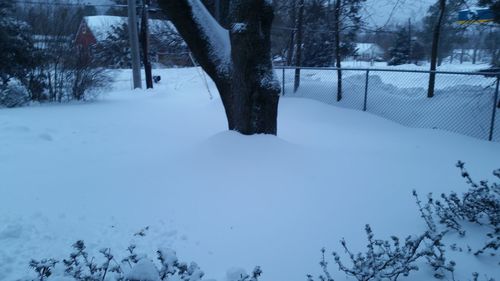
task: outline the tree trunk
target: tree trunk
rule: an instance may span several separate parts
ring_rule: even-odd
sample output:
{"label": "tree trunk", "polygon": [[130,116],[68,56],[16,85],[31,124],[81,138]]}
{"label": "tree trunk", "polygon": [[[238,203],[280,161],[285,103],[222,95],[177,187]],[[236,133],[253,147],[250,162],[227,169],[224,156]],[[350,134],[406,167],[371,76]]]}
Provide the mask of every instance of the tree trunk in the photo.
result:
{"label": "tree trunk", "polygon": [[340,28],[341,20],[340,18],[341,14],[341,0],[336,0],[334,10],[334,25],[335,47],[335,57],[337,72],[337,101],[340,101],[342,98],[342,81],[341,60],[341,49],[340,40],[341,40],[340,36],[341,26]]}
{"label": "tree trunk", "polygon": [[230,2],[228,19],[231,27],[229,31],[221,27],[209,13],[199,0],[159,0],[160,5],[167,14],[191,50],[195,58],[215,83],[219,91],[225,110],[229,129],[248,135],[255,134],[277,134],[277,119],[280,84],[275,76],[272,64],[270,34],[273,12],[272,4],[266,0],[235,0]]}
{"label": "tree trunk", "polygon": [[434,27],[433,36],[431,55],[431,59],[430,72],[428,88],[428,97],[431,98],[434,96],[435,85],[436,73],[435,74],[438,56],[439,44],[440,35],[442,23],[444,17],[446,6],[446,0],[439,0],[439,16],[437,21]]}
{"label": "tree trunk", "polygon": [[412,29],[411,18],[409,18],[408,21],[408,58],[407,62],[410,63],[412,63],[413,55],[413,48],[412,33]]}
{"label": "tree trunk", "polygon": [[303,28],[304,6],[304,0],[299,0],[299,12],[297,21],[296,26],[297,33],[296,54],[295,62],[296,70],[295,68],[294,87],[294,91],[295,93],[298,89],[300,85],[300,73],[301,69],[300,69],[302,61],[301,54],[302,56],[302,50]]}
{"label": "tree trunk", "polygon": [[472,64],[476,64],[477,60],[477,52],[480,46],[482,38],[482,30],[479,30],[479,34],[476,39],[473,46],[472,63]]}
{"label": "tree trunk", "polygon": [[[230,35],[232,50],[231,54],[233,65],[231,89],[234,105],[232,110],[234,117],[234,125],[233,129],[245,134],[265,133],[276,134],[277,128],[276,124],[278,100],[280,89],[279,83],[275,77],[272,65],[270,32],[273,18],[273,6],[265,0],[241,0],[232,2],[230,6],[230,18],[233,25]],[[240,23],[244,23],[243,28],[235,27]]]}

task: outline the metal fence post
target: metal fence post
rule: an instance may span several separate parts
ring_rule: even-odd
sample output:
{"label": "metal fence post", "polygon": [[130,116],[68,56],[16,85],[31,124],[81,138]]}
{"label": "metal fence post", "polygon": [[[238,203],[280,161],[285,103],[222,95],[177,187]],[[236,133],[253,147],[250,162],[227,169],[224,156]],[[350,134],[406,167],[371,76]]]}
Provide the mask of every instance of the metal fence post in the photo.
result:
{"label": "metal fence post", "polygon": [[498,100],[499,91],[500,77],[500,76],[497,76],[496,88],[494,98],[493,106],[493,110],[490,128],[489,141],[491,141],[493,140],[493,136],[495,124],[496,112]]}
{"label": "metal fence post", "polygon": [[367,109],[367,100],[368,92],[369,78],[369,74],[370,70],[366,70],[365,87],[364,98],[363,111],[366,111]]}
{"label": "metal fence post", "polygon": [[282,94],[284,97],[285,93],[285,67],[283,67],[282,70]]}

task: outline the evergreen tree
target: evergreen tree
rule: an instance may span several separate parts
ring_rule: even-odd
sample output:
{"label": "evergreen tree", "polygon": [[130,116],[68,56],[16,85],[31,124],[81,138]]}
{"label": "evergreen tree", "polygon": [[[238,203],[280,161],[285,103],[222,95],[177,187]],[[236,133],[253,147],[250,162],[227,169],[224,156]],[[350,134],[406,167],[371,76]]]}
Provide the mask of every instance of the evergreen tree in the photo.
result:
{"label": "evergreen tree", "polygon": [[397,32],[393,45],[389,50],[389,55],[388,53],[389,58],[388,65],[397,65],[406,64],[410,62],[410,53],[411,43],[409,37],[408,29],[402,26]]}
{"label": "evergreen tree", "polygon": [[397,65],[413,63],[416,64],[425,57],[425,53],[422,44],[413,38],[408,28],[404,27],[399,27],[397,31],[391,47],[388,49],[387,56],[389,60],[387,65]]}
{"label": "evergreen tree", "polygon": [[331,66],[334,61],[334,47],[332,33],[330,32],[331,24],[328,19],[330,11],[326,0],[310,0],[305,3],[305,15],[304,20],[305,26],[304,30],[303,51],[303,59],[302,66]]}
{"label": "evergreen tree", "polygon": [[409,60],[410,63],[418,64],[421,61],[425,59],[426,55],[425,49],[423,44],[417,40],[412,40],[412,45]]}
{"label": "evergreen tree", "polygon": [[0,1],[0,82],[6,85],[11,78],[16,78],[20,80],[23,80],[26,74],[26,68],[31,62],[31,55],[33,51],[33,44],[28,34],[29,26],[24,22],[18,20],[12,16],[14,12],[14,5],[12,0]]}
{"label": "evergreen tree", "polygon": [[130,45],[128,35],[128,23],[123,23],[122,25],[112,26],[110,31],[108,33],[106,39],[96,44],[94,52],[94,55],[96,59],[102,66],[118,68],[131,68]]}

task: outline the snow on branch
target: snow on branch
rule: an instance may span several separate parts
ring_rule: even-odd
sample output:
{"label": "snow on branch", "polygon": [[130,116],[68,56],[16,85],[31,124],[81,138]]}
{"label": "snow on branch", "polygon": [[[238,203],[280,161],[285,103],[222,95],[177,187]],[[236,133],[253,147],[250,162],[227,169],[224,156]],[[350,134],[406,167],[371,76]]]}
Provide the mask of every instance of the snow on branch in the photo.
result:
{"label": "snow on branch", "polygon": [[204,33],[204,35],[209,43],[210,57],[217,66],[218,73],[229,73],[229,69],[231,64],[231,46],[230,42],[229,31],[221,26],[209,12],[200,0],[187,0],[191,7],[193,16],[196,23]]}

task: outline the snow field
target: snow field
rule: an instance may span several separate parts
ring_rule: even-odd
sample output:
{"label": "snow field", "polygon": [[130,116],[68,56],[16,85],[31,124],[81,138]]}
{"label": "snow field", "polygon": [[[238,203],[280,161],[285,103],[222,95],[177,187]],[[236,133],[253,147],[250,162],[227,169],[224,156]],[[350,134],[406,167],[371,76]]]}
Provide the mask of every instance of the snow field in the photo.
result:
{"label": "snow field", "polygon": [[[437,130],[407,128],[371,114],[331,106],[307,99],[283,98],[280,103],[278,137],[258,135],[250,137],[227,131],[222,105],[219,99],[210,100],[202,80],[194,69],[169,69],[159,71],[163,81],[153,90],[130,90],[129,71],[118,72],[115,88],[98,101],[86,104],[50,105],[0,110],[0,280],[22,280],[33,275],[28,268],[29,259],[49,257],[60,259],[67,257],[74,241],[84,239],[91,253],[108,246],[119,257],[130,243],[136,243],[138,251],[153,259],[156,248],[172,247],[183,261],[196,261],[209,278],[225,281],[228,268],[241,267],[249,271],[257,264],[263,268],[262,280],[280,280],[303,281],[308,273],[315,275],[319,273],[320,248],[340,250],[339,240],[344,237],[354,251],[365,250],[364,224],[370,223],[377,238],[418,234],[425,229],[411,194],[413,188],[423,196],[428,192],[440,193],[467,188],[454,165],[458,159],[466,162],[470,172],[476,179],[491,179],[491,171],[500,166],[500,144]],[[456,280],[468,280],[474,270],[492,277],[499,276],[497,259],[486,256],[479,259],[467,254],[449,252],[457,263]],[[428,280],[430,272],[423,265],[421,271],[413,274],[407,280]],[[335,265],[330,263],[335,279],[344,280],[343,274],[336,272]],[[144,237],[133,235],[146,226],[150,226]],[[475,244],[479,242],[457,239],[459,243]]]}

